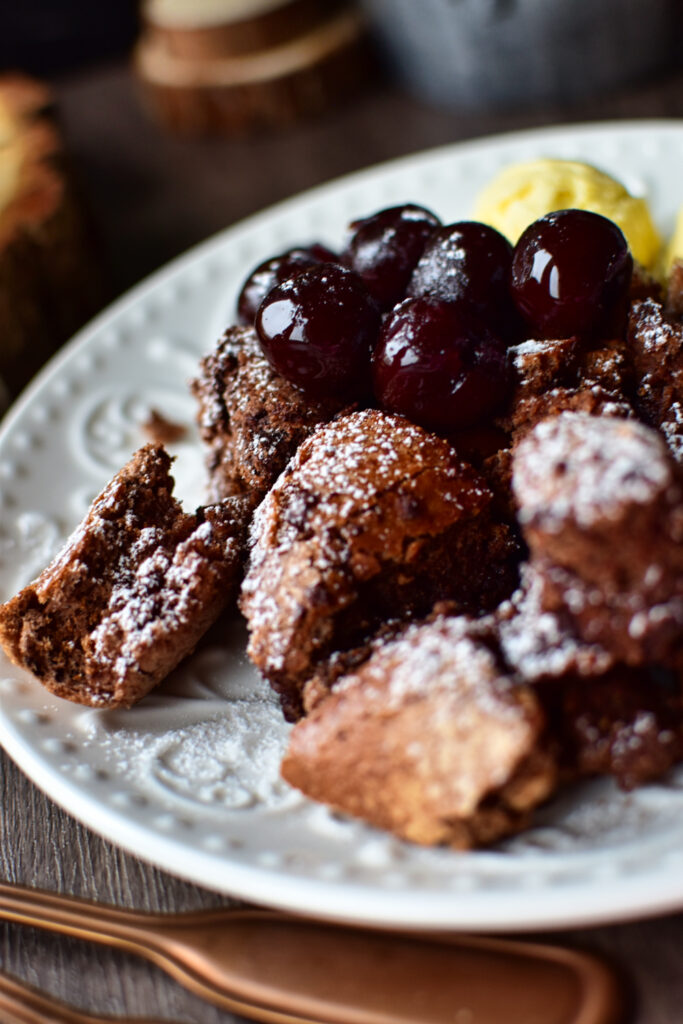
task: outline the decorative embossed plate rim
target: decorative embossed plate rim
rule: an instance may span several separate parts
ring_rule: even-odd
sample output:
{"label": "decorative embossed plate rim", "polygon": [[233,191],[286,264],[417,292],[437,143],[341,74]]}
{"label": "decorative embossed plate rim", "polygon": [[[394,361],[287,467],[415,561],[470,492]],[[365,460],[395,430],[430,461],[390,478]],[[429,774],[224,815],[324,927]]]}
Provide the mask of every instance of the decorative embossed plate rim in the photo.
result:
{"label": "decorative embossed plate rim", "polygon": [[[546,808],[533,830],[495,850],[464,854],[415,848],[310,804],[278,783],[276,765],[287,731],[243,655],[243,634],[216,635],[157,692],[128,714],[85,710],[55,699],[3,657],[0,661],[0,741],[17,763],[47,794],[90,827],[127,850],[196,883],[263,904],[339,920],[388,926],[501,930],[561,927],[619,920],[683,907],[683,772],[627,796],[603,780],[575,790]],[[140,423],[150,405],[189,424],[193,410],[184,383],[226,322],[245,269],[272,252],[313,237],[338,246],[348,219],[406,198],[432,206],[447,220],[467,216],[477,189],[504,164],[541,155],[588,160],[619,176],[633,191],[647,195],[662,231],[670,231],[681,196],[678,190],[683,159],[683,124],[665,121],[591,125],[538,130],[441,148],[365,171],[297,197],[216,236],[151,277],[97,318],[49,365],[6,418],[0,436],[0,595],[4,600],[41,567],[82,514],[92,496],[142,441]],[[196,497],[201,476],[196,437],[190,435],[176,447],[180,495]]]}

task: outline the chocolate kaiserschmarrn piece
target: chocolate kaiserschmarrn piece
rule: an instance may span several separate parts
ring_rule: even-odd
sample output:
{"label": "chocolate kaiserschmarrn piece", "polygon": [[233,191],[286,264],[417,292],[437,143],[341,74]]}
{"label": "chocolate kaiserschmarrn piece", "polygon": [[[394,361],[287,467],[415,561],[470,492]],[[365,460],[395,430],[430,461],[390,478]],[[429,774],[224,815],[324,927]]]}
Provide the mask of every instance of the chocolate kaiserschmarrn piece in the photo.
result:
{"label": "chocolate kaiserschmarrn piece", "polygon": [[589,347],[578,338],[553,340],[527,340],[509,349],[515,384],[506,412],[498,421],[510,433],[514,442],[519,442],[539,421],[566,411],[580,412],[592,415],[631,416],[633,411],[627,396],[630,388],[630,362],[623,341],[606,342],[595,348]]}
{"label": "chocolate kaiserschmarrn piece", "polygon": [[249,656],[281,695],[287,715],[299,715],[302,689],[323,659],[361,644],[388,620],[426,615],[437,600],[451,599],[459,610],[474,611],[493,607],[515,587],[517,549],[508,528],[491,514],[492,493],[477,472],[460,460],[450,444],[399,416],[371,410],[350,414],[318,429],[301,447],[257,511],[252,525],[250,559],[240,602],[250,630]]}
{"label": "chocolate kaiserschmarrn piece", "polygon": [[246,494],[254,508],[272,485],[298,447],[319,423],[328,422],[348,404],[336,399],[311,399],[274,371],[266,361],[254,329],[250,327],[231,327],[225,332],[214,351],[201,360],[199,376],[190,384],[199,404],[198,419],[201,437],[205,447],[211,500],[217,501],[231,495]]}
{"label": "chocolate kaiserschmarrn piece", "polygon": [[533,687],[546,718],[545,743],[557,753],[561,777],[565,781],[584,776],[612,775],[624,789],[661,777],[683,757],[683,671],[680,665],[641,664],[636,667],[625,664],[598,642],[585,642],[577,632],[574,618],[566,605],[552,601],[552,609],[544,606],[545,577],[533,563],[522,566],[520,589],[492,615],[476,622],[479,631],[486,629],[486,642],[498,652],[499,659],[510,676]]}
{"label": "chocolate kaiserschmarrn piece", "polygon": [[172,494],[171,459],[162,447],[150,444],[140,449],[97,498],[63,550],[35,581],[0,608],[0,641],[11,660],[37,677],[55,695],[100,708],[128,707],[142,698],[188,655],[234,595],[239,583],[246,523],[244,503],[239,499],[201,508],[194,514],[185,514]]}
{"label": "chocolate kaiserschmarrn piece", "polygon": [[557,769],[553,753],[544,745],[545,715],[532,687],[517,682],[504,674],[489,647],[468,632],[468,620],[438,618],[430,623],[410,627],[402,636],[381,646],[362,666],[338,680],[331,695],[294,727],[282,768],[283,777],[309,796],[412,841],[425,844],[444,843],[460,849],[491,842],[528,824],[529,812],[550,795],[556,785]]}
{"label": "chocolate kaiserschmarrn piece", "polygon": [[549,737],[554,741],[560,758],[562,774],[568,779],[601,775],[612,775],[624,790],[662,778],[672,767],[683,759],[683,673],[657,665],[632,668],[622,664],[595,678],[566,678],[558,684],[537,687],[538,698],[547,716]]}
{"label": "chocolate kaiserschmarrn piece", "polygon": [[538,425],[518,447],[513,466],[513,486],[519,508],[519,520],[534,564],[543,576],[543,606],[550,610],[560,608],[570,617],[579,636],[587,643],[598,643],[626,664],[666,663],[676,659],[683,642],[683,485],[678,468],[659,433],[635,421],[566,413]]}
{"label": "chocolate kaiserschmarrn piece", "polygon": [[648,423],[660,430],[665,437],[677,461],[683,464],[683,325],[678,317],[668,314],[661,304],[650,298],[633,304],[630,316],[628,341],[637,377],[637,401],[639,412]]}
{"label": "chocolate kaiserschmarrn piece", "polygon": [[511,673],[535,686],[565,773],[576,775],[612,774],[624,789],[660,777],[683,756],[683,495],[680,472],[659,433],[635,421],[566,414],[538,425],[519,446],[515,457],[513,478],[522,529],[530,550],[531,564],[522,570],[522,590],[496,612],[501,654]]}
{"label": "chocolate kaiserschmarrn piece", "polygon": [[512,521],[515,517],[514,495],[511,490],[512,459],[515,447],[538,422],[567,411],[599,416],[631,417],[635,415],[631,399],[633,388],[633,373],[631,357],[623,340],[604,341],[592,347],[578,337],[555,339],[529,339],[509,347],[508,356],[513,385],[508,401],[496,420],[500,435],[498,448],[476,463],[494,491],[498,505]]}

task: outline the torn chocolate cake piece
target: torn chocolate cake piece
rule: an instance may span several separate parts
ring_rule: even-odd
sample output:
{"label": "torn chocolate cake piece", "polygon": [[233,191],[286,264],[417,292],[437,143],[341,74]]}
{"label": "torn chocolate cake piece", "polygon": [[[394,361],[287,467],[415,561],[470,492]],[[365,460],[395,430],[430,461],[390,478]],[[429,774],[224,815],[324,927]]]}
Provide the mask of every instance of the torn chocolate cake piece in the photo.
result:
{"label": "torn chocolate cake piece", "polygon": [[246,519],[244,503],[237,499],[185,514],[172,494],[171,459],[162,447],[150,444],[140,449],[99,495],[62,551],[37,579],[0,608],[0,642],[14,663],[34,674],[54,695],[99,708],[128,707],[140,700],[188,655],[230,600],[239,584]]}

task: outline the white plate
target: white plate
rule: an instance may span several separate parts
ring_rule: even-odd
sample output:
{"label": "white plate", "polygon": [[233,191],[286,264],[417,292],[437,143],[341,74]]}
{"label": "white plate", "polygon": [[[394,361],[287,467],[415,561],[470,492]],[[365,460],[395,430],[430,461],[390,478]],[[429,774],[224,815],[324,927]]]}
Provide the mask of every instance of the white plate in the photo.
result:
{"label": "white plate", "polygon": [[[415,848],[308,803],[278,780],[278,761],[287,732],[275,704],[244,659],[242,630],[236,626],[232,637],[215,636],[160,689],[130,712],[100,712],[51,698],[40,685],[3,659],[0,663],[0,741],[23,770],[53,799],[106,838],[188,880],[254,901],[341,920],[414,927],[516,930],[609,921],[683,907],[683,772],[627,796],[605,781],[583,786],[545,810],[534,829],[495,850],[465,854]],[[144,440],[139,424],[150,407],[190,424],[194,413],[185,383],[230,318],[236,293],[248,267],[290,244],[315,239],[338,246],[350,218],[408,199],[430,205],[447,221],[467,217],[477,190],[504,164],[543,155],[588,160],[619,176],[632,191],[648,196],[661,231],[668,232],[683,194],[683,127],[678,123],[652,122],[543,130],[444,148],[363,172],[280,205],[216,237],[152,277],[100,316],[50,365],[5,422],[0,439],[0,596],[6,599],[41,568],[82,515],[93,495]],[[194,502],[201,498],[202,456],[194,434],[176,448],[179,493]]]}

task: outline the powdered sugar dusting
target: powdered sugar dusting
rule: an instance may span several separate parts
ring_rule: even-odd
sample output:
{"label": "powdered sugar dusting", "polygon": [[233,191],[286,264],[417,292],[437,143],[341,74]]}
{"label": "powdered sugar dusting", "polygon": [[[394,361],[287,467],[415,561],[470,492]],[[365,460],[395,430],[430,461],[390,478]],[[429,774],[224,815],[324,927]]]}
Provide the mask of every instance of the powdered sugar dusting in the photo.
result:
{"label": "powdered sugar dusting", "polygon": [[[447,445],[406,419],[372,410],[365,410],[319,428],[294,461],[292,469],[298,472],[302,488],[313,491],[334,504],[342,516],[372,504],[378,489],[388,490],[405,480],[406,462],[414,473],[436,464],[444,477],[442,492],[444,501],[461,505],[460,487],[449,488],[449,482],[460,482],[460,465]],[[327,515],[318,503],[315,508],[322,519]]]}
{"label": "powdered sugar dusting", "polygon": [[666,419],[660,424],[659,428],[664,436],[675,459],[681,465],[683,465],[683,402],[678,400],[674,400],[669,407]]}
{"label": "powdered sugar dusting", "polygon": [[[169,635],[200,611],[201,577],[204,559],[194,551],[184,558],[158,547],[151,555],[140,562],[131,579],[118,580],[113,587],[105,614],[99,624],[90,636],[93,657],[105,665],[110,655],[112,635],[122,638],[111,674],[122,683],[131,671],[139,667],[141,651],[149,649],[165,635]],[[135,551],[131,551],[131,561],[135,564]],[[163,599],[161,592],[163,580]]]}
{"label": "powdered sugar dusting", "polygon": [[673,483],[672,472],[664,443],[657,432],[634,421],[575,413],[564,413],[559,416],[542,422],[520,444],[513,462],[513,488],[521,510],[521,522],[541,522],[549,532],[570,518],[581,527],[589,528],[597,523],[622,517],[629,506],[650,504]]}
{"label": "powdered sugar dusting", "polygon": [[[225,681],[214,698],[197,700],[191,697],[193,673],[205,674],[217,652],[206,651],[189,663],[178,679],[183,681],[181,687],[166,687],[179,694],[154,695],[132,712],[94,711],[82,713],[81,728],[89,744],[96,745],[106,763],[146,793],[157,791],[161,799],[180,801],[190,807],[210,807],[214,810],[241,811],[257,808],[273,811],[300,803],[302,798],[281,779],[279,769],[289,733],[274,695],[263,682],[253,678],[247,688]],[[236,680],[242,676],[237,666]]]}
{"label": "powdered sugar dusting", "polygon": [[371,410],[349,414],[316,429],[299,450],[256,512],[252,525],[250,566],[242,588],[242,608],[250,623],[250,654],[264,671],[280,672],[287,657],[298,664],[313,651],[321,648],[334,628],[333,616],[355,600],[356,588],[379,573],[384,565],[403,564],[405,546],[414,538],[441,532],[462,518],[475,515],[490,502],[490,493],[479,476],[464,467],[448,444],[401,417]]}
{"label": "powdered sugar dusting", "polygon": [[[252,529],[252,542],[255,546],[251,564],[256,564],[263,549],[263,537],[271,544],[273,537],[271,532],[277,521],[278,537],[284,550],[298,536],[304,524],[307,533],[324,537],[326,523],[347,519],[375,509],[377,496],[407,483],[407,473],[414,476],[429,468],[437,469],[439,476],[441,501],[458,509],[464,509],[464,503],[478,500],[487,503],[486,488],[472,478],[463,480],[461,465],[448,445],[405,419],[371,410],[365,410],[317,428],[309,440],[305,442],[256,513]],[[289,499],[283,515],[275,516],[293,475],[297,478],[295,494]],[[387,529],[396,530],[396,524],[389,523]]]}
{"label": "powdered sugar dusting", "polygon": [[436,692],[449,693],[453,698],[476,704],[481,714],[493,718],[506,718],[511,721],[520,718],[520,708],[514,696],[515,685],[502,674],[494,655],[479,638],[486,630],[486,621],[479,622],[463,615],[410,626],[399,637],[381,646],[360,669],[342,679],[334,691],[350,690],[360,686],[367,695],[374,694],[379,708],[386,711],[403,706],[411,697],[426,696]]}
{"label": "powdered sugar dusting", "polygon": [[513,363],[517,369],[524,369],[529,358],[554,353],[558,346],[558,340],[528,339],[511,347],[511,352],[513,359]]}
{"label": "powdered sugar dusting", "polygon": [[558,678],[574,672],[580,676],[596,676],[606,671],[614,664],[614,658],[598,645],[584,643],[563,623],[556,613],[543,610],[541,601],[542,579],[535,569],[527,564],[522,567],[520,589],[498,611],[496,618],[500,648],[507,665],[527,682],[534,683],[546,678]]}
{"label": "powdered sugar dusting", "polygon": [[668,360],[680,351],[683,338],[680,325],[669,322],[664,317],[662,307],[659,303],[652,299],[648,298],[634,304],[631,316],[634,327],[633,336],[637,338],[638,346],[642,352],[661,357]]}

